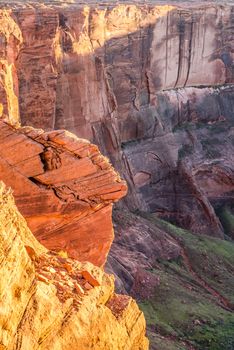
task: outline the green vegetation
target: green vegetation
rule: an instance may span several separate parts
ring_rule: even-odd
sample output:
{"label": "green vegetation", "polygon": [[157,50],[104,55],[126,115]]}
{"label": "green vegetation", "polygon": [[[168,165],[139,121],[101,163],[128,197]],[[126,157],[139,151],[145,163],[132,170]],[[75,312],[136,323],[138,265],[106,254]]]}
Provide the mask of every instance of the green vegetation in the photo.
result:
{"label": "green vegetation", "polygon": [[[234,350],[234,315],[227,306],[221,306],[219,298],[212,294],[207,289],[200,281],[205,281],[205,284],[217,292],[229,302],[229,307],[234,303],[234,243],[206,236],[194,235],[187,231],[156,218],[152,215],[147,214],[146,217],[158,227],[170,234],[183,248],[185,253],[188,258],[189,264],[182,258],[169,261],[160,261],[152,271],[160,277],[160,285],[155,289],[155,294],[151,299],[142,301],[140,305],[145,314],[148,326],[152,349],[164,350],[171,349],[190,349],[189,342],[195,349],[204,350]],[[154,336],[158,334],[161,336]]]}
{"label": "green vegetation", "polygon": [[187,350],[187,348],[184,342],[180,342],[175,339],[171,339],[164,336],[162,336],[152,331],[148,331],[148,336],[151,340],[151,344],[150,349],[153,350]]}
{"label": "green vegetation", "polygon": [[217,211],[217,215],[218,215],[223,226],[226,235],[231,237],[234,238],[234,216],[230,208],[226,207],[223,207]]}
{"label": "green vegetation", "polygon": [[234,304],[234,292],[233,294],[234,286],[234,243],[203,235],[195,235],[166,222],[162,222],[163,227],[173,236],[178,239],[179,238],[181,243],[185,248],[186,252],[190,259],[193,270],[208,282],[211,286],[217,290]]}

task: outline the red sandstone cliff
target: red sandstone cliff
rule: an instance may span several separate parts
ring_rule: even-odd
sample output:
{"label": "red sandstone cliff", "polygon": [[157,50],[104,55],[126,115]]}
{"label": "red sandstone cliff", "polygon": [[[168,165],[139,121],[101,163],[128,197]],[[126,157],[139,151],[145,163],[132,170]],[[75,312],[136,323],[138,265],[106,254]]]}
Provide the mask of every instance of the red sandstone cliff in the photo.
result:
{"label": "red sandstone cliff", "polygon": [[65,131],[46,132],[28,127],[16,128],[6,123],[1,121],[0,126],[0,178],[13,189],[16,203],[21,213],[25,217],[30,228],[40,242],[50,249],[68,251],[69,255],[81,261],[89,261],[99,266],[104,265],[113,238],[112,217],[112,204],[126,194],[127,187],[125,183],[114,170],[107,159],[101,155],[97,147],[85,140],[79,139],[74,135]]}
{"label": "red sandstone cliff", "polygon": [[[46,129],[62,128],[67,129],[98,144],[102,151],[108,154],[114,164],[128,182],[129,190],[125,203],[128,208],[150,211],[194,231],[219,236],[224,233],[215,212],[233,196],[233,171],[232,162],[233,146],[231,130],[233,123],[233,35],[232,31],[233,6],[214,3],[180,2],[173,5],[157,5],[153,0],[143,5],[139,0],[131,5],[111,3],[103,3],[86,5],[49,2],[39,3],[35,1],[30,5],[22,2],[7,4],[1,3],[1,15],[0,19],[1,37],[0,46],[1,54],[0,99],[2,116],[9,116],[10,121],[21,120],[23,124]],[[212,178],[208,185],[209,173]],[[224,139],[226,144],[221,146]]]}
{"label": "red sandstone cliff", "polygon": [[131,122],[136,123],[137,111],[143,113],[147,105],[156,107],[155,92],[168,89],[182,88],[188,86],[213,86],[233,82],[231,67],[233,58],[232,45],[232,34],[230,26],[232,19],[232,7],[200,3],[196,6],[177,5],[173,6],[161,6],[149,1],[148,5],[117,5],[113,4],[96,6],[73,5],[69,6],[52,4],[41,5],[35,1],[33,5],[14,3],[10,6],[1,5],[1,18],[1,58],[3,66],[2,88],[6,96],[2,98],[3,112],[15,118],[19,117],[13,97],[19,100],[20,117],[22,121],[46,128],[66,128],[90,139],[95,137],[95,132],[103,120],[111,126],[113,117],[118,117],[117,123],[120,132],[119,139],[125,141],[133,135],[130,128],[120,129]]}

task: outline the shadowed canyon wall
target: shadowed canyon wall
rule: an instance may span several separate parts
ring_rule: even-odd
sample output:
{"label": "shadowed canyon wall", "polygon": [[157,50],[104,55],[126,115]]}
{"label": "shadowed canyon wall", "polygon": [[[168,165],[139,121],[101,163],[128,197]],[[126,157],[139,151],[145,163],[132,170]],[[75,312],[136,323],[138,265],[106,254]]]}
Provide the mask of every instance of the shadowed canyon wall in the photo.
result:
{"label": "shadowed canyon wall", "polygon": [[65,128],[98,144],[128,182],[130,192],[124,201],[128,208],[154,212],[158,215],[191,230],[222,237],[223,229],[215,211],[222,205],[228,205],[233,199],[233,111],[234,107],[233,68],[233,6],[212,3],[159,5],[152,1],[148,4],[87,6],[83,5],[50,4],[40,5],[14,4],[7,9],[2,5],[0,24],[1,30],[1,107],[2,116],[9,114],[12,122],[20,119],[23,124],[50,129]]}

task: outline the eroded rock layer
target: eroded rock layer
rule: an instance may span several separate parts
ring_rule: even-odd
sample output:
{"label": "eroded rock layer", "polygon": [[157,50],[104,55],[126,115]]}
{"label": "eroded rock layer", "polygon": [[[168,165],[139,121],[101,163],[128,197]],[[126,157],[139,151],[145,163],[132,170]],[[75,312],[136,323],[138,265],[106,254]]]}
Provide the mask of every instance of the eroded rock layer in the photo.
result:
{"label": "eroded rock layer", "polygon": [[107,275],[99,268],[94,266],[90,263],[82,263],[68,258],[62,257],[54,252],[48,251],[38,243],[28,228],[24,219],[17,210],[11,192],[0,182],[0,300],[5,302],[0,304],[0,349],[5,350],[22,350],[31,349],[46,350],[50,349],[59,350],[74,349],[87,350],[91,349],[102,350],[148,350],[148,342],[145,336],[145,322],[143,314],[138,308],[135,302],[131,297],[114,294],[114,283],[113,276]]}
{"label": "eroded rock layer", "polygon": [[112,2],[108,3],[90,1],[88,5],[75,1],[69,2],[33,1],[28,4],[24,2],[1,3],[1,14],[0,21],[1,39],[0,43],[2,68],[0,80],[1,92],[1,114],[13,121],[20,119],[23,124],[43,128],[47,130],[64,128],[99,145],[101,151],[108,155],[115,166],[126,179],[129,185],[129,193],[124,202],[128,208],[149,211],[193,231],[223,237],[223,228],[216,214],[221,205],[229,206],[233,198],[233,128],[234,92],[233,55],[234,39],[233,34],[234,8],[232,3],[180,1],[165,5],[154,0],[144,3],[139,0],[131,4]]}
{"label": "eroded rock layer", "polygon": [[41,243],[51,249],[68,251],[70,256],[82,261],[90,261],[99,266],[104,264],[113,238],[112,217],[112,203],[125,195],[127,187],[125,183],[114,170],[107,159],[101,155],[97,147],[85,140],[79,139],[74,135],[65,131],[46,132],[28,127],[16,128],[2,121],[0,121],[0,177],[7,185],[12,187],[17,205],[21,213],[25,217],[30,228]]}

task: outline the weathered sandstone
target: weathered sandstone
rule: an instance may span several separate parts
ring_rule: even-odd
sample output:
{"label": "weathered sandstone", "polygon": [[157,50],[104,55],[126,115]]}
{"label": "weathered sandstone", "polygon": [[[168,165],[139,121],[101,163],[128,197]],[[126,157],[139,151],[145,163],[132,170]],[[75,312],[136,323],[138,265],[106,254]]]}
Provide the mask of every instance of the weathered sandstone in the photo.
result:
{"label": "weathered sandstone", "polygon": [[[35,127],[68,129],[84,137],[99,141],[105,131],[114,147],[118,139],[123,142],[136,137],[134,133],[140,118],[153,118],[158,105],[156,92],[190,86],[212,86],[233,83],[232,60],[233,62],[232,6],[226,5],[200,3],[196,6],[180,5],[158,5],[153,0],[145,4],[120,5],[110,4],[85,6],[81,5],[50,4],[41,5],[35,0],[32,5],[22,4],[7,6],[7,10],[2,10],[2,37],[1,46],[7,63],[11,63],[15,76],[13,88],[19,101],[20,117],[24,124],[32,123]],[[4,113],[11,116],[9,109],[3,99]],[[11,87],[3,81],[1,86],[6,89]],[[104,140],[105,148],[108,149],[108,140]],[[119,135],[114,136],[115,128]]]}
{"label": "weathered sandstone", "polygon": [[127,187],[125,183],[113,169],[106,157],[102,156],[96,146],[65,131],[46,132],[28,127],[16,128],[0,120],[0,178],[13,189],[16,203],[21,213],[26,219],[31,230],[42,244],[51,249],[68,251],[69,255],[81,261],[89,261],[100,266],[104,264],[113,239],[112,215],[112,203],[125,195]]}
{"label": "weathered sandstone", "polygon": [[[0,42],[2,64],[0,84],[1,88],[1,114],[8,117],[11,122],[20,119],[23,124],[50,130],[59,128],[66,129],[99,145],[102,152],[110,157],[114,165],[127,180],[130,189],[124,203],[129,208],[149,211],[194,231],[223,237],[223,230],[215,212],[220,206],[233,198],[233,172],[232,161],[233,147],[231,132],[234,104],[233,95],[233,3],[211,2],[176,2],[166,5],[156,1],[136,1],[131,4],[113,2],[109,3],[90,1],[88,5],[77,2],[34,1],[29,4],[19,1],[1,5],[0,29],[2,38]],[[227,142],[220,150],[206,143],[221,143],[224,138]],[[207,190],[207,173],[212,177]],[[186,148],[191,154],[182,160]],[[220,189],[216,197],[216,185]],[[213,127],[212,134],[208,131]]]}
{"label": "weathered sandstone", "polygon": [[[1,181],[0,186],[0,321],[0,350],[35,350],[64,350],[68,349],[91,350],[148,350],[148,341],[145,337],[145,322],[143,314],[138,308],[135,302],[131,297],[114,294],[114,281],[113,276],[107,275],[99,268],[94,266],[90,263],[81,263],[75,260],[62,257],[54,252],[47,250],[38,243],[28,228],[24,219],[16,208],[11,191],[4,186]],[[87,279],[91,276],[95,286],[88,284]]]}

